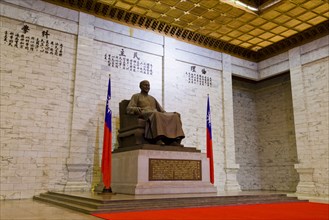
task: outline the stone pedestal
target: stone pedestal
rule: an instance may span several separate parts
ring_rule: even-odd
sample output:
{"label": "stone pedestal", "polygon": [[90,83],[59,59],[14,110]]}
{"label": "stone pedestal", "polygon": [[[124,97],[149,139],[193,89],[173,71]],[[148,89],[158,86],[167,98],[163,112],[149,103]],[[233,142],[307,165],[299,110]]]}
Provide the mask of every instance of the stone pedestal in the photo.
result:
{"label": "stone pedestal", "polygon": [[225,186],[225,191],[241,191],[240,185],[238,184],[237,177],[237,173],[239,169],[239,165],[237,164],[235,164],[235,165],[229,168],[225,168],[226,177]]}
{"label": "stone pedestal", "polygon": [[299,164],[295,164],[295,169],[297,170],[300,179],[298,184],[296,193],[298,194],[305,195],[315,195],[316,193],[316,189],[313,178],[314,169],[313,168],[301,167],[303,166]]}
{"label": "stone pedestal", "polygon": [[87,183],[86,179],[86,175],[89,165],[85,164],[67,164],[68,174],[68,179],[66,184],[64,188],[64,192],[84,191],[87,191],[90,187]]}
{"label": "stone pedestal", "polygon": [[126,151],[113,152],[112,157],[112,183],[111,185],[113,192],[127,194],[160,194],[183,193],[216,193],[216,188],[210,183],[209,166],[209,161],[206,156],[206,154],[195,151],[178,151],[179,149],[184,150],[182,147],[174,147],[166,146],[162,147],[149,145],[143,148]]}

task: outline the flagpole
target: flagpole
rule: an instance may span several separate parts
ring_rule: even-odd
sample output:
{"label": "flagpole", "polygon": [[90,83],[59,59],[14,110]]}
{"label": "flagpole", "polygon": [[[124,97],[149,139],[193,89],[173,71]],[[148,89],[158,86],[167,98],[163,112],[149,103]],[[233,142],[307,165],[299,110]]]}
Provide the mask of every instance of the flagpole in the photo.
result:
{"label": "flagpole", "polygon": [[104,130],[103,143],[102,159],[101,170],[102,172],[101,179],[104,186],[102,193],[112,193],[111,184],[111,180],[112,148],[112,112],[110,108],[111,92],[111,76],[109,73],[108,87],[107,98],[105,110]]}
{"label": "flagpole", "polygon": [[206,141],[207,147],[206,145],[207,158],[209,158],[209,165],[210,181],[213,185],[214,183],[214,166],[213,157],[212,138],[212,129],[211,118],[210,105],[210,101],[209,94],[207,94],[207,110],[206,129]]}

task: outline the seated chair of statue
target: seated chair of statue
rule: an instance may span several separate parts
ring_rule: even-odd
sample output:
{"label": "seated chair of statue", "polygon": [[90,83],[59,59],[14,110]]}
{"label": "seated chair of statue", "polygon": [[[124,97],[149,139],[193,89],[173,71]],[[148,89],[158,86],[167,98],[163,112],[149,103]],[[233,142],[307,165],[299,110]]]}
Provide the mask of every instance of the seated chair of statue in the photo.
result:
{"label": "seated chair of statue", "polygon": [[119,104],[119,105],[120,127],[118,136],[119,148],[126,147],[131,147],[137,145],[149,143],[145,140],[144,135],[146,121],[144,119],[140,118],[136,115],[131,115],[126,113],[126,109],[130,101],[131,100],[122,100]]}

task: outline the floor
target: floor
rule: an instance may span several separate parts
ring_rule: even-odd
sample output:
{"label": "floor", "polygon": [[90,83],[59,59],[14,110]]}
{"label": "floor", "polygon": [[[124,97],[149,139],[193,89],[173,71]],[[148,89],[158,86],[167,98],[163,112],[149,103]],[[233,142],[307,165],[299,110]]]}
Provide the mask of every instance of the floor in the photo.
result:
{"label": "floor", "polygon": [[[4,200],[0,201],[0,219],[3,220],[100,220],[100,218],[94,217],[90,215],[81,213],[47,203],[36,201],[32,199],[24,199],[22,200]],[[144,198],[146,199],[151,197],[154,198],[158,198],[183,197],[200,196],[200,194],[195,194],[155,195],[150,195],[138,196],[130,195],[114,194],[100,195],[89,193],[70,193],[73,194],[79,194],[79,196],[83,196],[93,198],[102,197],[111,200],[143,199]],[[258,194],[281,193],[279,192],[266,192],[252,192],[224,193],[217,194],[217,196],[225,196],[253,194]]]}
{"label": "floor", "polygon": [[[65,208],[60,207],[55,205],[49,204],[31,199],[23,199],[21,200],[4,200],[0,201],[0,219],[3,220],[98,220],[101,219],[90,215],[81,213]],[[89,198],[101,198],[108,200],[124,200],[137,199],[160,198],[183,197],[192,196],[202,196],[202,194],[176,194],[172,195],[168,194],[164,195],[134,195],[112,194],[103,194],[91,193],[87,192],[83,193],[77,192],[79,193],[67,193],[69,194],[76,195]]]}
{"label": "floor", "polygon": [[25,199],[21,200],[10,200],[0,201],[0,219],[3,220],[100,220],[100,218],[94,217],[90,215],[81,213],[64,208],[57,206],[33,200],[34,199]]}

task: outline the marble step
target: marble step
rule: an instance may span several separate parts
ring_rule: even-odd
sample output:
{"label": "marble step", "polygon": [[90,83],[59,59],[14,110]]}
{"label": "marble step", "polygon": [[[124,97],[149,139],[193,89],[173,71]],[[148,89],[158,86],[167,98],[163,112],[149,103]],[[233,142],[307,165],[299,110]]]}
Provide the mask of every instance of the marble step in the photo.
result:
{"label": "marble step", "polygon": [[98,209],[93,209],[89,208],[84,205],[79,205],[71,203],[60,201],[62,200],[55,200],[50,198],[38,196],[34,196],[33,199],[44,202],[56,205],[70,209],[76,211],[88,214],[94,213]]}
{"label": "marble step", "polygon": [[46,197],[69,202],[76,203],[81,205],[85,204],[91,207],[96,208],[102,204],[106,204],[110,206],[121,205],[128,205],[130,204],[135,205],[135,203],[140,204],[146,204],[156,202],[157,204],[164,203],[170,203],[174,202],[176,203],[180,202],[186,204],[191,203],[195,203],[196,200],[198,204],[215,202],[216,203],[220,201],[232,201],[236,202],[238,201],[242,202],[256,200],[256,201],[275,200],[283,200],[292,199],[292,197],[288,197],[284,194],[266,195],[258,196],[260,195],[246,196],[228,196],[224,197],[214,196],[203,197],[181,198],[154,199],[125,200],[114,200],[103,198],[99,199],[95,198],[90,198],[71,195],[60,193],[49,192],[39,195],[42,197]]}
{"label": "marble step", "polygon": [[269,203],[290,202],[296,202],[301,201],[294,197],[288,197],[284,194],[260,195],[227,196],[194,197],[174,198],[148,199],[120,200],[112,200],[104,198],[90,198],[82,197],[60,193],[48,192],[34,197],[34,199],[58,205],[78,211],[86,213],[118,212],[122,211],[149,210],[175,208],[194,207],[199,207],[225,205],[259,204]]}
{"label": "marble step", "polygon": [[139,204],[119,205],[115,207],[113,206],[107,207],[105,206],[100,209],[96,210],[94,213],[110,212],[129,211],[137,211],[162,209],[179,208],[192,208],[199,207],[220,206],[236,205],[251,204],[260,204],[271,203],[290,202],[294,202],[297,200],[291,199],[287,199],[283,200],[268,200],[264,201],[246,200],[238,202],[234,201],[224,201],[204,202],[196,201],[180,203],[175,203],[171,202],[165,203]]}

